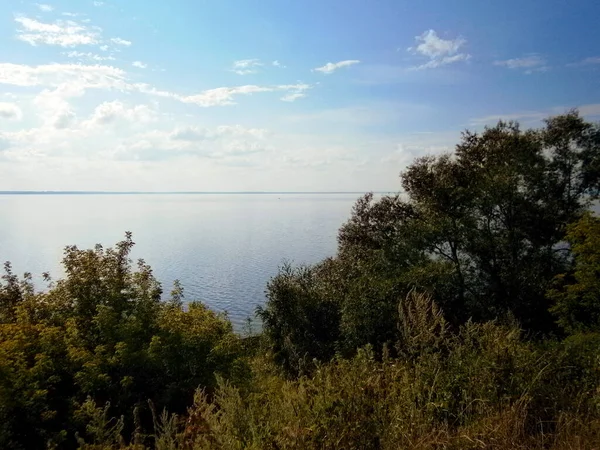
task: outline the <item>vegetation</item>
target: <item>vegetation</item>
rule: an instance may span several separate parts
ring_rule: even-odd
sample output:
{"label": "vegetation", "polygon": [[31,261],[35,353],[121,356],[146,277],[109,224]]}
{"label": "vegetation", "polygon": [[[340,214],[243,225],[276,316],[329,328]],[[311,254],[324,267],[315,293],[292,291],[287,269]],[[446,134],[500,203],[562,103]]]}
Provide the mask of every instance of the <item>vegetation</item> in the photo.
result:
{"label": "vegetation", "polygon": [[175,290],[170,301],[160,302],[161,289],[148,266],[140,260],[134,272],[128,257],[133,243],[130,234],[113,249],[104,250],[101,246],[86,251],[73,247],[66,248],[63,263],[66,279],[50,284],[47,293],[35,293],[29,275],[19,282],[7,263],[0,292],[0,448],[44,448],[46,444],[64,447],[72,446],[92,432],[97,403],[110,417],[135,416],[136,421],[121,419],[115,421],[115,430],[127,432],[152,423],[151,404],[158,412],[164,408],[181,413],[192,401],[194,390],[200,385],[209,390],[216,386],[215,372],[232,377],[243,368],[238,363],[239,343],[228,322],[198,303],[190,303],[184,310],[180,290]]}
{"label": "vegetation", "polygon": [[0,287],[0,448],[171,449],[263,449],[596,448],[600,447],[600,219],[588,211],[600,194],[600,126],[584,121],[576,111],[548,119],[542,129],[522,131],[516,123],[502,123],[478,133],[465,132],[454,154],[417,159],[402,175],[403,194],[376,199],[371,193],[358,200],[349,221],[340,229],[338,254],[312,267],[284,266],[267,287],[267,303],[257,311],[264,324],[261,336],[237,337],[228,321],[197,303],[184,304],[178,283],[167,301],[161,300],[161,287],[143,260],[134,269],[128,255],[133,244],[130,234],[113,249],[82,250],[68,246],[64,256],[65,279],[50,283],[46,292],[35,292],[30,274],[19,280],[7,263]]}

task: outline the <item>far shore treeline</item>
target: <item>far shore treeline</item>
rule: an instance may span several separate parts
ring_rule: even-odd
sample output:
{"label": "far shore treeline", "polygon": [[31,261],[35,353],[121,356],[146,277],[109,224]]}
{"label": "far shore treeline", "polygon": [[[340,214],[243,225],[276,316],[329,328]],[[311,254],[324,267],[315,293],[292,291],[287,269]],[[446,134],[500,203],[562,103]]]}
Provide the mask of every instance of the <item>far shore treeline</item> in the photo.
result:
{"label": "far shore treeline", "polygon": [[523,129],[515,122],[502,122],[479,133],[465,131],[453,153],[419,158],[401,172],[401,194],[365,195],[356,202],[350,218],[339,230],[337,255],[312,266],[283,266],[266,287],[267,302],[256,311],[263,327],[260,335],[235,335],[227,318],[187,298],[177,281],[167,298],[147,263],[129,259],[135,238],[129,234],[112,248],[64,248],[64,278],[56,280],[44,273],[45,287],[33,285],[31,274],[17,275],[6,262],[0,284],[0,448],[7,449],[340,449],[600,449],[600,219],[590,210],[600,196],[600,127],[573,111],[547,119],[540,129]]}

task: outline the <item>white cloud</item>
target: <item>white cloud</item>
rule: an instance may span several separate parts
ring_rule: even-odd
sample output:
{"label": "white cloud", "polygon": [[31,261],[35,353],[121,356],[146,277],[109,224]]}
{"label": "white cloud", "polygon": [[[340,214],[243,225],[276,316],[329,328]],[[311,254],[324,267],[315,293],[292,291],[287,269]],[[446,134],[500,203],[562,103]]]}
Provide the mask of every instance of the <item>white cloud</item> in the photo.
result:
{"label": "white cloud", "polygon": [[245,59],[243,60],[239,60],[234,62],[233,64],[233,68],[242,68],[240,69],[254,67],[264,65],[257,59]]}
{"label": "white cloud", "polygon": [[193,126],[177,128],[169,134],[169,138],[174,140],[195,141],[213,140],[215,139],[227,137],[248,137],[256,139],[264,139],[268,133],[267,129],[248,128],[238,125],[226,125],[213,128],[201,128]]}
{"label": "white cloud", "polygon": [[0,84],[6,84],[18,86],[41,86],[58,87],[66,83],[83,88],[125,89],[129,86],[125,81],[125,72],[115,67],[103,65],[59,64],[50,64],[34,66],[6,63],[0,63]]}
{"label": "white cloud", "polygon": [[575,63],[568,64],[568,66],[580,66],[591,65],[600,64],[600,56],[595,56],[597,57],[588,57],[579,62]]}
{"label": "white cloud", "polygon": [[[490,115],[471,119],[468,124],[475,126],[494,125],[500,120],[509,121],[518,121],[522,123],[529,124],[541,123],[543,119],[552,116],[562,114],[571,109],[571,107],[565,106],[557,106],[548,109],[537,111],[528,111],[512,113]],[[600,103],[594,104],[585,104],[577,106],[578,111],[583,117],[592,118],[600,117]]]}
{"label": "white cloud", "polygon": [[226,105],[234,104],[233,98],[237,95],[250,95],[254,93],[273,91],[273,89],[265,86],[249,85],[243,85],[245,86],[231,87],[223,87],[207,90],[199,94],[181,97],[179,98],[185,103],[190,103],[205,107],[209,106]]}
{"label": "white cloud", "polygon": [[133,67],[138,67],[136,68],[144,69],[148,67],[147,64],[144,63],[140,61],[134,61],[132,64]]}
{"label": "white cloud", "polygon": [[71,105],[68,99],[72,97],[78,97],[82,95],[84,91],[81,87],[68,83],[66,83],[53,89],[45,89],[34,98],[33,102],[38,112],[39,117],[43,120],[44,126],[57,129],[64,129],[69,127],[74,121],[76,114]]}
{"label": "white cloud", "polygon": [[494,62],[494,65],[498,66],[502,66],[513,70],[517,70],[524,69],[526,74],[530,74],[536,71],[544,71],[548,70],[545,59],[540,56],[536,54],[532,54],[521,58],[516,58],[504,60],[499,60]]}
{"label": "white cloud", "polygon": [[110,39],[111,42],[117,45],[124,46],[128,47],[132,45],[132,42],[128,40],[123,39],[119,37],[115,38]]}
{"label": "white cloud", "polygon": [[286,66],[282,64],[277,60],[274,60],[272,63],[273,66],[276,67],[282,68],[286,68]]}
{"label": "white cloud", "polygon": [[101,7],[101,6],[105,5],[105,2],[101,1],[92,1],[93,5],[97,7]]}
{"label": "white cloud", "polygon": [[231,71],[239,75],[253,74],[258,72],[257,68],[264,65],[257,59],[245,59],[243,60],[234,61]]}
{"label": "white cloud", "polygon": [[146,123],[155,120],[156,116],[156,112],[146,105],[137,105],[131,108],[128,107],[123,103],[119,101],[112,101],[110,102],[105,102],[96,107],[90,119],[83,122],[82,126],[85,128],[100,127],[116,123],[120,121],[128,121],[138,123]]}
{"label": "white cloud", "polygon": [[298,94],[303,93],[312,87],[307,84],[281,85],[269,86],[247,85],[232,87],[223,87],[206,90],[198,94],[190,95],[185,96],[171,92],[158,90],[150,85],[139,83],[134,85],[134,88],[140,92],[160,97],[172,98],[185,103],[194,104],[201,107],[222,106],[235,104],[234,97],[240,95],[250,95],[256,93],[266,92],[285,91]]}
{"label": "white cloud", "polygon": [[292,102],[300,98],[302,98],[306,96],[307,95],[303,92],[297,92],[295,93],[291,93],[286,95],[282,97],[281,98],[282,101],[291,102]]}
{"label": "white cloud", "polygon": [[228,142],[223,145],[221,155],[234,156],[241,156],[255,153],[259,153],[265,151],[266,149],[264,144],[259,142],[253,142],[242,140],[233,140],[235,141]]}
{"label": "white cloud", "polygon": [[528,111],[518,113],[514,113],[490,115],[471,119],[468,124],[472,126],[495,125],[499,120],[508,121],[517,121],[526,123],[531,122],[537,122],[542,120],[547,115],[544,112]]}
{"label": "white cloud", "polygon": [[44,23],[37,20],[18,15],[14,20],[22,27],[17,32],[16,38],[35,46],[39,44],[54,45],[65,47],[72,47],[80,45],[91,45],[99,43],[99,36],[101,29],[94,27],[89,27],[71,20],[59,20],[53,23]]}
{"label": "white cloud", "polygon": [[208,159],[216,164],[235,165],[247,165],[250,161],[240,159],[270,150],[271,146],[264,139],[270,134],[266,129],[248,128],[241,125],[225,125],[216,127],[203,127],[191,126],[177,127],[171,130],[155,130],[134,135],[122,142],[111,155],[114,159],[121,160],[157,161],[172,160],[191,157]]}
{"label": "white cloud", "polygon": [[446,145],[430,145],[424,139],[424,142],[411,142],[409,139],[408,143],[400,143],[396,145],[396,150],[388,154],[381,158],[381,162],[385,164],[391,164],[396,167],[405,167],[411,164],[416,158],[425,156],[426,155],[433,155],[445,153],[451,151],[452,147],[450,144]]}
{"label": "white cloud", "polygon": [[33,102],[45,127],[57,129],[64,129],[68,127],[74,122],[76,114],[69,100],[70,98],[82,96],[86,89],[115,89],[123,91],[131,90],[131,86],[125,81],[125,74],[122,70],[109,66],[73,64],[56,64],[33,66],[10,64],[0,64],[0,84],[6,84],[20,86],[42,86],[47,87],[34,98]]}
{"label": "white cloud", "polygon": [[[249,95],[254,93],[265,92],[286,91],[297,96],[294,99],[305,96],[305,92],[312,87],[309,85],[300,83],[293,85],[259,86],[255,85],[249,85],[234,87],[225,87],[207,90],[199,94],[179,98],[185,103],[191,103],[206,107],[206,106],[229,105],[236,104],[233,100],[234,96],[239,95]],[[286,101],[294,101],[289,99]]]}
{"label": "white cloud", "polygon": [[312,70],[326,74],[330,74],[339,68],[348,67],[352,65],[360,63],[360,60],[346,60],[333,63],[329,62],[323,66]]}
{"label": "white cloud", "polygon": [[408,51],[418,53],[433,59],[448,56],[455,55],[462,46],[466,43],[465,39],[461,38],[445,40],[437,36],[437,33],[431,29],[414,38],[419,44],[415,47],[408,48]]}
{"label": "white cloud", "polygon": [[283,99],[288,102],[303,97],[312,86],[307,84],[274,85],[270,86],[248,85],[208,89],[197,94],[183,95],[174,92],[161,90],[144,83],[129,83],[126,74],[122,69],[105,65],[61,64],[53,64],[33,66],[5,63],[0,63],[0,84],[6,84],[18,86],[41,86],[57,88],[67,84],[82,92],[86,89],[112,89],[128,92],[134,91],[157,97],[170,98],[178,101],[203,107],[234,105],[236,96],[267,92],[283,92],[287,94]]}
{"label": "white cloud", "polygon": [[417,70],[434,68],[462,61],[467,61],[471,56],[466,53],[459,53],[459,50],[468,42],[463,38],[459,37],[455,39],[441,39],[433,29],[425,31],[422,35],[415,37],[416,45],[407,49],[411,53],[428,58],[429,62],[410,68]]}
{"label": "white cloud", "polygon": [[88,52],[69,51],[62,54],[70,58],[75,58],[80,60],[97,61],[95,62],[115,60],[114,56],[107,55],[109,56],[104,56]]}
{"label": "white cloud", "polygon": [[36,5],[41,11],[46,12],[52,12],[54,9],[54,7],[50,5],[46,4],[41,4],[37,3]]}
{"label": "white cloud", "polygon": [[22,112],[18,105],[14,104],[15,103],[0,102],[0,119],[19,120],[22,118]]}

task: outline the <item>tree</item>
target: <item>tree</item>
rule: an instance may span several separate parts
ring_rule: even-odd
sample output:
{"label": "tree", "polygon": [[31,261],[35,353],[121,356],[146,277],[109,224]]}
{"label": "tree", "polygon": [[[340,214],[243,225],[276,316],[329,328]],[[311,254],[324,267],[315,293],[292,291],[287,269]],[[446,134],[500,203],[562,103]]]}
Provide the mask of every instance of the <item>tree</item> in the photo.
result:
{"label": "tree", "polygon": [[509,312],[515,315],[525,328],[536,331],[550,331],[552,327],[545,291],[553,277],[565,267],[567,254],[556,246],[564,239],[566,226],[578,218],[597,194],[598,179],[590,171],[589,161],[600,161],[600,132],[598,126],[587,123],[574,111],[565,115],[547,119],[544,129],[523,131],[516,123],[499,123],[495,128],[487,128],[482,134],[465,132],[454,157],[446,155],[418,160],[403,175],[403,185],[411,201],[419,212],[417,227],[425,230],[423,244],[434,258],[445,260],[453,265],[459,288],[450,307],[462,309],[470,316],[479,320],[490,319]]}
{"label": "tree", "polygon": [[[288,286],[299,283],[304,275],[288,271],[275,278],[271,285],[266,309],[272,311],[265,322],[265,330],[278,347],[301,348],[308,357],[320,358],[324,354],[310,349],[309,341],[320,343],[318,335],[312,332],[314,315],[303,316],[302,324],[294,314],[307,308],[316,313],[325,301],[334,309],[336,331],[327,333],[327,339],[338,339],[333,346],[344,354],[352,353],[359,345],[372,344],[375,349],[399,338],[395,325],[398,321],[398,302],[412,289],[429,293],[443,312],[450,326],[456,328],[470,319],[481,322],[498,318],[508,321],[516,319],[525,330],[535,334],[557,332],[555,321],[549,310],[553,300],[545,294],[555,276],[566,271],[570,260],[569,249],[563,245],[568,224],[578,220],[600,193],[600,126],[583,120],[575,110],[547,120],[543,128],[523,131],[516,122],[502,122],[479,133],[465,131],[455,153],[419,158],[401,174],[403,193],[376,199],[371,193],[358,200],[348,221],[339,231],[337,256],[328,262],[329,270],[312,270],[310,282],[328,295],[298,296],[296,291],[275,289],[284,279]],[[282,323],[295,323],[288,331]]]}
{"label": "tree", "polygon": [[105,411],[110,417],[129,417],[122,424],[125,435],[133,433],[132,411],[136,410],[140,428],[152,429],[152,417],[148,401],[159,411],[165,408],[180,414],[191,404],[195,390],[200,387],[210,393],[216,383],[216,373],[231,377],[242,368],[239,358],[239,342],[226,318],[214,313],[201,304],[193,302],[183,306],[181,288],[177,284],[171,301],[161,301],[161,287],[147,264],[140,259],[135,268],[129,257],[133,244],[131,234],[127,233],[125,239],[112,248],[105,249],[99,245],[89,251],[67,246],[63,260],[66,278],[51,283],[47,292],[35,293],[29,275],[21,282],[8,265],[0,287],[0,448],[44,448],[48,442],[66,449],[75,445],[75,432],[86,438],[86,427],[76,419],[87,411],[91,402],[106,406]]}
{"label": "tree", "polygon": [[560,326],[569,334],[588,332],[600,332],[600,219],[588,212],[578,221],[568,227],[566,239],[570,246],[573,257],[572,268],[567,273],[556,275],[553,286],[549,292],[549,296],[554,300],[555,304],[552,309]]}

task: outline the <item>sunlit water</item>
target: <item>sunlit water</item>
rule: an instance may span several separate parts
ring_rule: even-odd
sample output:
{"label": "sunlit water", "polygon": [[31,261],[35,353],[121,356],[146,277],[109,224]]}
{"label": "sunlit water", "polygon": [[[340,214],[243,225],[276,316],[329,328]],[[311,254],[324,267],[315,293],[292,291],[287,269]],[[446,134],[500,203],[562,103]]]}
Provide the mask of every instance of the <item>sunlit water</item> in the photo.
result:
{"label": "sunlit water", "polygon": [[253,317],[256,306],[264,303],[266,284],[285,260],[295,263],[313,263],[335,254],[337,229],[348,219],[357,194],[157,194],[129,195],[0,195],[0,261],[10,260],[18,273],[30,270],[39,281],[41,272],[48,271],[55,277],[62,276],[61,261],[64,246],[75,244],[82,248],[92,248],[97,242],[109,247],[120,240],[126,231],[132,231],[136,246],[132,257],[145,259],[153,268],[166,293],[170,291],[174,279],[179,279],[183,286],[186,300],[201,300],[216,311],[227,311],[236,328],[240,331],[246,318]]}

